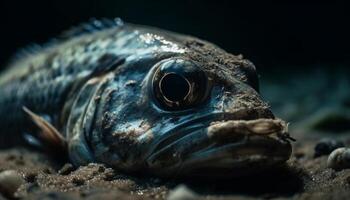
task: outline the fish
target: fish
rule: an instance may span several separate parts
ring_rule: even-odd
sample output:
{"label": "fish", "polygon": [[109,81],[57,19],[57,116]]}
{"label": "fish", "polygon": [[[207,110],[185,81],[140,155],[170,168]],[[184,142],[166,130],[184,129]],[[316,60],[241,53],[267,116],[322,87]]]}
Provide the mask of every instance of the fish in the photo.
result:
{"label": "fish", "polygon": [[0,110],[1,140],[4,146],[11,146],[28,142],[41,148],[45,151],[57,155],[66,155],[75,166],[82,166],[92,162],[101,163],[126,173],[147,174],[162,177],[186,177],[190,176],[213,177],[229,177],[249,175],[285,164],[291,155],[293,138],[288,133],[288,123],[274,116],[269,106],[262,98],[259,91],[259,80],[254,64],[243,56],[230,54],[216,45],[195,37],[151,27],[126,23],[118,19],[94,19],[70,29],[46,44],[29,48],[13,59],[0,76]]}

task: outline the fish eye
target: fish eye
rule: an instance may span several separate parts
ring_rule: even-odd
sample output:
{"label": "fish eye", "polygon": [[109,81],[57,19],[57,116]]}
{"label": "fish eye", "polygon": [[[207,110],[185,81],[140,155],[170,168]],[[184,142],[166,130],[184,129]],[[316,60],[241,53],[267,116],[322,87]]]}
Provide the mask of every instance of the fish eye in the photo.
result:
{"label": "fish eye", "polygon": [[206,100],[208,96],[210,88],[208,79],[204,71],[203,71],[195,64],[189,61],[181,59],[177,59],[175,60],[169,60],[162,63],[160,65],[154,74],[152,83],[153,87],[153,93],[158,103],[163,109],[168,110],[182,110],[189,109],[193,107],[197,106],[202,102]]}

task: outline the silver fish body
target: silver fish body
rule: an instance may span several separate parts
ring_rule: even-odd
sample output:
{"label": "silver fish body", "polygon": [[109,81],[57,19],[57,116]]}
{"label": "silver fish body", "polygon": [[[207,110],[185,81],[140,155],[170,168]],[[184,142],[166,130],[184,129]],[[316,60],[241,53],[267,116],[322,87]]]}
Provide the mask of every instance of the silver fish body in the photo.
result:
{"label": "silver fish body", "polygon": [[[37,115],[42,117],[51,128],[57,130],[67,143],[67,150],[70,160],[76,165],[83,165],[92,162],[99,162],[127,172],[135,172],[148,173],[161,176],[185,176],[189,175],[210,176],[222,176],[248,174],[284,163],[292,153],[285,122],[275,118],[268,106],[261,98],[258,92],[258,80],[254,65],[250,61],[228,53],[213,44],[193,37],[148,27],[122,23],[118,20],[113,26],[68,38],[44,48],[35,54],[18,60],[8,67],[0,77],[0,113],[2,129],[1,134],[10,143],[9,133],[13,133],[15,143],[22,132],[31,133],[38,130],[22,108],[27,108]],[[101,21],[94,21],[94,26],[100,26]]]}

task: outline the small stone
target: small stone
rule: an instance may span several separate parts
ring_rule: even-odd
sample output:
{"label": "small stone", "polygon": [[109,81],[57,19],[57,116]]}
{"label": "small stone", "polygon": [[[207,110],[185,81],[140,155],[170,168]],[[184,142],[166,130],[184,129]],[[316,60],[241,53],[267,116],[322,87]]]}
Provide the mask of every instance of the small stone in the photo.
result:
{"label": "small stone", "polygon": [[187,187],[184,185],[179,185],[171,191],[170,192],[168,196],[167,200],[191,200],[198,199],[198,195],[196,194]]}
{"label": "small stone", "polygon": [[10,198],[14,198],[14,195],[15,193],[21,185],[25,183],[25,182],[22,176],[17,171],[13,170],[5,170],[0,173],[0,193],[5,196]]}
{"label": "small stone", "polygon": [[329,156],[327,162],[327,166],[336,170],[340,170],[348,168],[350,168],[350,148],[348,148],[342,147],[344,148],[339,148],[333,151]]}
{"label": "small stone", "polygon": [[74,166],[70,163],[67,163],[57,172],[61,175],[67,175],[73,171],[74,170]]}
{"label": "small stone", "polygon": [[334,150],[341,147],[344,147],[344,143],[343,142],[331,139],[321,139],[316,145],[314,149],[315,151],[314,157],[318,157],[323,155],[327,155],[331,153]]}

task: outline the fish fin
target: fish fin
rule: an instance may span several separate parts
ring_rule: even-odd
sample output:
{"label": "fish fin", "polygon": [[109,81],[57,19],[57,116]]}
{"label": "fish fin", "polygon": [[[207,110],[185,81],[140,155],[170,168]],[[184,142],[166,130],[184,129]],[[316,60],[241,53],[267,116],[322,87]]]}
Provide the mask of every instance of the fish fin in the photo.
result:
{"label": "fish fin", "polygon": [[35,55],[42,51],[43,47],[40,45],[36,43],[32,43],[18,49],[14,54],[15,55],[12,55],[8,61],[7,60],[6,66],[10,66],[13,65],[19,60],[29,57],[33,55]]}
{"label": "fish fin", "polygon": [[72,38],[97,31],[115,27],[120,27],[124,25],[124,22],[119,18],[111,19],[103,18],[99,20],[92,18],[87,22],[73,27],[67,30],[62,32],[59,36],[51,39],[47,42],[41,45],[34,43],[28,45],[23,48],[21,48],[7,61],[6,66],[11,67],[9,66],[15,65],[18,61],[29,57],[37,54],[46,50],[47,49],[67,40]]}
{"label": "fish fin", "polygon": [[67,143],[65,139],[59,132],[56,128],[43,118],[40,116],[36,114],[24,106],[22,108],[24,111],[39,128],[41,131],[39,138],[46,144],[55,151],[59,150],[55,148],[58,148],[61,150],[66,150],[67,147]]}
{"label": "fish fin", "polygon": [[42,46],[38,44],[34,43],[32,43],[18,50],[17,51],[13,57],[13,59],[31,55],[35,54],[41,51],[42,50]]}
{"label": "fish fin", "polygon": [[93,18],[88,21],[89,22],[82,23],[79,25],[71,28],[63,32],[59,37],[59,39],[69,39],[73,37],[79,36],[97,31],[115,27],[120,27],[124,25],[124,22],[119,18],[111,19],[103,18],[99,20]]}

